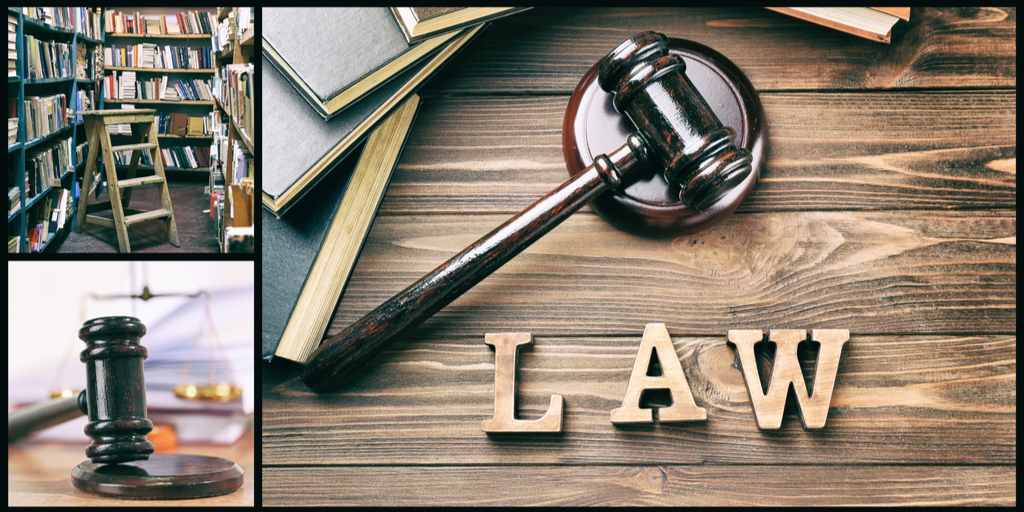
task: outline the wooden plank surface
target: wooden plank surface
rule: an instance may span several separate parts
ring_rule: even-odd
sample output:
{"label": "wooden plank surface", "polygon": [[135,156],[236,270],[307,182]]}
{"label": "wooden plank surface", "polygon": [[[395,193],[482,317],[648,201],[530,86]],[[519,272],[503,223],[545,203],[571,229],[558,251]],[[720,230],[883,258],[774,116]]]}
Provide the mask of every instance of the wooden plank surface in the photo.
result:
{"label": "wooden plank surface", "polygon": [[[271,506],[288,504],[319,505],[333,504],[391,506],[416,505],[496,506],[511,505],[627,506],[631,505],[740,506],[886,505],[967,505],[984,504],[1015,505],[1015,467],[949,467],[927,468],[896,466],[848,467],[812,466],[713,466],[453,467],[330,467],[305,470],[293,468],[263,468],[264,503]],[[381,482],[402,482],[401,490]]]}
{"label": "wooden plank surface", "polygon": [[[410,334],[415,337],[481,336],[485,332],[525,331],[538,336],[635,335],[648,323],[665,322],[671,334],[724,336],[726,329],[809,328],[850,328],[854,334],[1015,333],[1015,213],[1011,211],[884,211],[880,212],[788,212],[734,215],[720,225],[695,235],[666,239],[643,238],[618,230],[594,214],[577,213]],[[502,215],[427,215],[423,216],[383,216],[376,219],[327,333],[332,336],[506,220]]]}
{"label": "wooden plank surface", "polygon": [[[979,92],[845,93],[761,93],[769,129],[769,155],[762,177],[739,211],[902,209],[1011,209],[1015,207],[1016,101],[1013,91]],[[418,213],[517,213],[568,178],[562,152],[561,129],[568,97],[450,97],[426,99],[380,208],[379,215]]]}
{"label": "wooden plank surface", "polygon": [[736,63],[760,92],[779,90],[1016,87],[1016,11],[1012,8],[913,8],[909,22],[898,22],[892,30],[892,45],[877,43],[761,8],[737,8],[721,9],[664,7],[660,8],[538,8],[495,21],[471,46],[423,89],[427,93],[505,94],[510,93],[569,94],[587,70],[611,49],[636,32],[652,30],[707,45]]}
{"label": "wooden plank surface", "polygon": [[[496,21],[423,88],[423,106],[327,335],[336,333],[567,179],[560,132],[569,96],[582,75],[612,48],[637,31],[654,30],[706,44],[736,63],[758,90],[768,119],[769,150],[762,178],[737,214],[713,229],[694,235],[654,240],[616,230],[587,207],[370,362],[343,390],[317,395],[303,385],[294,366],[263,363],[263,499],[265,504],[664,505],[731,505],[1016,504],[1016,12],[1014,8],[913,8],[910,21],[896,24],[891,45],[879,44],[763,9],[631,8],[537,8]],[[727,329],[849,329],[824,430],[803,430],[791,398],[779,431],[758,430]],[[707,410],[708,421],[614,426],[609,413],[622,402],[645,323],[666,323],[697,405]],[[488,332],[531,332],[535,342],[519,352],[517,418],[537,419],[546,411],[553,393],[565,397],[562,434],[486,435],[479,424],[494,413],[494,351],[483,342]],[[810,378],[815,352],[803,344],[799,353],[805,378]],[[771,355],[759,344],[760,374],[767,376]],[[654,394],[641,405],[663,407],[672,397]]]}
{"label": "wooden plank surface", "polygon": [[[360,372],[343,391],[317,395],[303,385],[293,370],[263,368],[263,463],[268,465],[521,464],[804,464],[827,460],[833,464],[1015,464],[1015,336],[851,336],[842,353],[826,427],[819,431],[803,430],[792,400],[778,431],[758,431],[733,348],[727,346],[724,337],[672,337],[697,406],[707,409],[708,421],[618,426],[611,424],[609,411],[621,405],[643,331],[641,324],[632,337],[535,338],[534,343],[520,349],[517,382],[518,418],[535,420],[545,413],[552,394],[561,394],[565,401],[562,434],[486,435],[480,424],[494,412],[494,351],[479,337],[398,341]],[[803,367],[809,380],[814,352],[803,351]]]}

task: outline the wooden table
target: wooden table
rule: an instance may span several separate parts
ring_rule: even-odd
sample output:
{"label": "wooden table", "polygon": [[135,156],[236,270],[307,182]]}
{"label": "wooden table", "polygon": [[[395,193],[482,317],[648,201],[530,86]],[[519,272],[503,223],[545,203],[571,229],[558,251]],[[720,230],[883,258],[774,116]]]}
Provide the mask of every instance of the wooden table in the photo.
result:
{"label": "wooden table", "polygon": [[254,470],[254,430],[250,429],[240,440],[229,446],[206,446],[184,445],[179,447],[177,453],[222,457],[233,461],[245,471],[243,488],[227,495],[193,500],[124,500],[93,495],[79,491],[73,487],[71,473],[75,466],[86,460],[85,451],[88,440],[83,438],[84,442],[68,444],[56,443],[21,443],[9,445],[8,472],[9,506],[91,506],[95,507],[116,506],[253,506],[255,500],[256,476]]}
{"label": "wooden table", "polygon": [[[263,364],[263,499],[266,504],[676,505],[811,504],[1015,504],[1016,462],[1016,145],[1016,12],[1012,9],[913,9],[910,22],[895,26],[891,45],[875,43],[762,9],[536,9],[497,21],[423,89],[424,103],[328,335],[336,333],[565,180],[560,128],[571,91],[586,70],[622,40],[645,29],[708,44],[737,64],[757,87],[768,118],[769,156],[761,180],[735,216],[707,232],[671,239],[646,239],[619,231],[585,208],[377,358],[342,392],[316,395],[302,384],[293,368]],[[792,398],[780,431],[758,431],[727,333],[727,329],[846,328],[853,333],[842,354],[827,424],[820,432],[802,429]],[[667,325],[698,406],[706,408],[708,421],[614,427],[608,415],[621,404],[644,326],[657,321]],[[531,332],[535,343],[520,350],[517,418],[539,419],[556,393],[565,399],[562,434],[487,436],[479,427],[494,409],[494,352],[483,340],[488,332]]]}

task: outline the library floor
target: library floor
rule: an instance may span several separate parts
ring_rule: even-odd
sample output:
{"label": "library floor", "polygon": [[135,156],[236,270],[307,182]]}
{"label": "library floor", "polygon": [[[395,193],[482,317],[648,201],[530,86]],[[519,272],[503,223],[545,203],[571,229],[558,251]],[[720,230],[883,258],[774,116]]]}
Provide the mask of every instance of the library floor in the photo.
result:
{"label": "library floor", "polygon": [[[163,220],[153,220],[134,224],[127,230],[132,252],[219,252],[214,221],[205,210],[209,210],[209,195],[205,193],[206,182],[181,182],[169,181],[169,190],[181,246],[176,248],[168,243],[165,226]],[[85,225],[82,233],[70,232],[57,252],[118,253],[117,235],[114,228],[90,223]],[[161,207],[157,187],[142,187],[132,192],[130,207],[145,210],[153,210]],[[99,199],[109,199],[108,193],[104,190]]]}

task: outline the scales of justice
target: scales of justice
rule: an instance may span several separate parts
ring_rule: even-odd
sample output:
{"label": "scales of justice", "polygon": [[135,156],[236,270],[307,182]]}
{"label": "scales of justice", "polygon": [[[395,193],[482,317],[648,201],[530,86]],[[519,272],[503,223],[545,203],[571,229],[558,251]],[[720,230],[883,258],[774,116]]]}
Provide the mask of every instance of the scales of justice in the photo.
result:
{"label": "scales of justice", "polygon": [[[180,400],[241,401],[241,388],[236,385],[212,320],[209,292],[183,293],[151,293],[147,284],[143,284],[141,293],[124,295],[86,295],[81,299],[80,319],[83,323],[76,336],[86,344],[79,357],[87,369],[86,389],[79,392],[69,386],[53,387],[50,401],[17,410],[9,414],[9,444],[33,432],[85,415],[90,419],[84,430],[92,441],[85,451],[89,459],[72,470],[72,483],[79,490],[97,495],[127,499],[177,499],[200,498],[228,494],[242,486],[244,472],[236,463],[222,458],[195,455],[154,453],[155,446],[146,437],[154,428],[147,416],[143,361],[149,353],[141,341],[147,330],[140,320],[132,316],[107,316],[84,321],[86,300],[104,301],[118,299],[149,300],[170,297],[205,297],[202,325],[206,327],[210,359],[210,382],[198,384],[189,379],[193,358],[201,336],[195,338],[174,393]],[[218,348],[227,379],[218,381],[213,356]],[[54,380],[57,384],[68,358],[67,351]]]}

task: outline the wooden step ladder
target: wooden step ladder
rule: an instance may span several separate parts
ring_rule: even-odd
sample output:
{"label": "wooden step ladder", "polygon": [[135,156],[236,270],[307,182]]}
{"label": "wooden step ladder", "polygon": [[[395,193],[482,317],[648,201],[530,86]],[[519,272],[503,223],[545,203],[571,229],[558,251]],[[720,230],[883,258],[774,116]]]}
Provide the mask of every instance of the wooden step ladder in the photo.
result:
{"label": "wooden step ladder", "polygon": [[[167,229],[169,243],[176,247],[180,245],[164,171],[154,121],[155,109],[81,111],[89,143],[89,151],[74,228],[75,233],[81,233],[85,223],[90,222],[116,228],[120,252],[131,252],[127,231],[128,225],[152,219],[163,219]],[[150,211],[128,209],[132,188],[145,185],[158,185],[162,208]],[[97,201],[99,194],[98,190],[95,198],[90,199],[97,159],[101,147],[110,197],[109,201]],[[120,146],[112,146],[107,126],[117,124],[130,124],[134,143]],[[124,180],[118,180],[112,152],[132,150],[130,165]],[[148,150],[153,164],[155,175],[136,178],[136,172],[143,150]],[[90,214],[108,209],[112,210],[113,218]]]}

